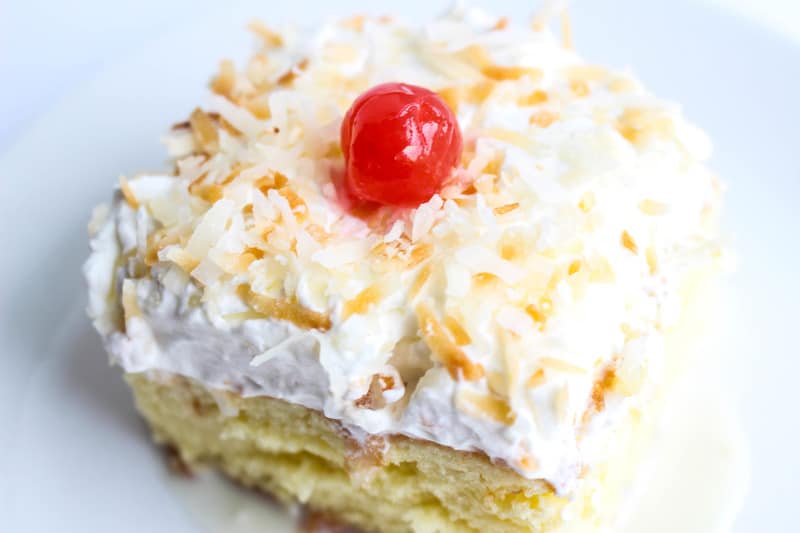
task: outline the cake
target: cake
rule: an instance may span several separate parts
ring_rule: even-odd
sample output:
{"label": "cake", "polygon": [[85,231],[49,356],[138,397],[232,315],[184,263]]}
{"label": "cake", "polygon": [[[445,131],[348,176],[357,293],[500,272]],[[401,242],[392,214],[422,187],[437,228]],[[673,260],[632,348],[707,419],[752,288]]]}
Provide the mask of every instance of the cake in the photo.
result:
{"label": "cake", "polygon": [[[586,62],[539,21],[528,27],[460,7],[418,28],[389,17],[351,17],[313,32],[253,24],[259,47],[244,66],[225,60],[210,85],[209,103],[172,127],[165,138],[173,169],[120,179],[111,204],[97,207],[90,222],[91,254],[84,268],[89,287],[89,312],[113,363],[121,367],[156,441],[172,448],[187,466],[209,465],[244,484],[371,532],[593,531],[613,526],[666,391],[667,369],[681,359],[676,327],[719,253],[717,224],[722,186],[705,165],[711,143],[675,106],[648,93],[633,75]],[[385,104],[399,121],[368,121],[364,114]]]}

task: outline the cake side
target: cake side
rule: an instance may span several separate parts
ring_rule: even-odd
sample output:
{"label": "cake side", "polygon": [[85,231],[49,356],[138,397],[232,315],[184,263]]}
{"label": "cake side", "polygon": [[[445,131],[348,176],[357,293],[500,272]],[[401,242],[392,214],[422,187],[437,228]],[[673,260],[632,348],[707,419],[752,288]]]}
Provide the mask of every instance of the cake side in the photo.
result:
{"label": "cake side", "polygon": [[[595,509],[592,496],[600,485],[611,492],[619,488],[603,480],[605,468],[597,465],[598,476],[571,500],[557,495],[549,484],[541,480],[528,480],[506,466],[494,464],[482,453],[456,451],[428,442],[399,436],[373,440],[369,450],[350,438],[339,424],[307,408],[266,397],[244,399],[228,392],[211,390],[182,377],[152,379],[140,373],[125,376],[134,392],[138,408],[149,423],[158,442],[174,447],[188,465],[217,467],[237,481],[273,495],[286,505],[300,503],[316,511],[323,511],[365,531],[398,532],[556,531],[566,507],[581,523],[597,524],[611,508]],[[637,426],[626,425],[626,435]]]}
{"label": "cake side", "polygon": [[594,443],[595,453],[570,496],[560,496],[546,480],[530,480],[479,452],[465,452],[398,435],[371,436],[366,440],[355,438],[339,423],[316,411],[269,397],[244,398],[229,391],[210,388],[185,377],[153,372],[126,375],[140,411],[150,425],[158,443],[171,445],[187,465],[219,467],[233,479],[278,497],[288,507],[298,503],[369,531],[437,531],[441,532],[502,531],[581,533],[588,531],[616,531],[621,525],[620,514],[652,438],[673,379],[681,374],[698,333],[697,326],[714,301],[713,269],[704,268],[691,271],[682,282],[680,320],[668,331],[665,375],[669,376],[661,385],[646,392],[640,408],[630,408],[613,420],[613,431],[606,431],[604,443]]}
{"label": "cake side", "polygon": [[[177,374],[245,398],[269,396],[311,409],[340,422],[355,439],[365,442],[373,435],[401,435],[464,451],[480,451],[532,482],[546,481],[561,495],[573,494],[583,471],[606,460],[594,453],[620,418],[644,401],[658,376],[666,328],[674,321],[677,288],[686,268],[713,260],[721,185],[704,165],[709,143],[673,106],[652,96],[631,76],[586,63],[544,31],[514,28],[477,12],[457,10],[419,31],[388,19],[354,19],[331,25],[307,40],[291,29],[279,32],[256,26],[263,43],[246,68],[237,71],[226,61],[213,84],[215,113],[197,110],[167,138],[176,166],[174,173],[123,179],[111,208],[98,211],[93,223],[93,253],[85,269],[90,283],[90,312],[113,360],[132,373]],[[416,209],[346,210],[335,189],[343,158],[337,136],[343,113],[361,90],[393,78],[435,89],[455,110],[467,147],[450,184]]]}

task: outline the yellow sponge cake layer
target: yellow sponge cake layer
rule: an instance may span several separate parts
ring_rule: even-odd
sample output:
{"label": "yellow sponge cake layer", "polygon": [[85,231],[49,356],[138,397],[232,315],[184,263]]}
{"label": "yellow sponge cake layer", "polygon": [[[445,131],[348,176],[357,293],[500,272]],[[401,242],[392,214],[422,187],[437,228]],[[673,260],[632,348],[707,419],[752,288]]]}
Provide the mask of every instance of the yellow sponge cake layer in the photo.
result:
{"label": "yellow sponge cake layer", "polygon": [[[343,521],[371,531],[393,532],[552,531],[560,525],[565,507],[585,525],[599,520],[603,514],[614,514],[614,508],[592,509],[588,504],[609,471],[601,465],[594,470],[597,480],[586,480],[582,494],[572,500],[557,496],[547,482],[526,479],[507,467],[491,463],[483,454],[457,451],[427,442],[400,437],[371,440],[364,450],[335,422],[312,410],[268,397],[244,398],[219,391],[213,392],[186,378],[150,379],[142,374],[127,374],[126,378],[134,392],[138,408],[150,423],[157,441],[173,446],[188,465],[213,465],[244,484],[272,494],[286,504],[299,502],[314,510],[327,511]],[[605,500],[619,488],[605,478]],[[620,449],[629,451],[632,425],[624,433],[629,440]]]}

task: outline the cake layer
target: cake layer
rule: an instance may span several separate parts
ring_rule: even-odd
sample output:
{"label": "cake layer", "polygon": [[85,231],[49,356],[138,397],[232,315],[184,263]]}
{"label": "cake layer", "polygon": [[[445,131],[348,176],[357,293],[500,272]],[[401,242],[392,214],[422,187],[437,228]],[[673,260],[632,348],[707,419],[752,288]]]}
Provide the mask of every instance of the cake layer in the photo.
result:
{"label": "cake layer", "polygon": [[[687,268],[709,261],[716,251],[719,183],[703,164],[709,150],[707,139],[675,107],[652,96],[632,76],[587,63],[542,28],[522,28],[477,12],[458,9],[418,30],[391,19],[356,18],[329,25],[310,37],[290,28],[274,31],[256,23],[260,46],[244,69],[225,61],[212,85],[211,113],[198,109],[167,136],[175,172],[122,179],[112,206],[98,210],[92,224],[92,255],[85,268],[90,287],[90,312],[112,358],[129,372],[188,376],[207,387],[250,397],[268,396],[306,407],[340,422],[353,438],[366,442],[371,435],[403,435],[459,450],[480,452],[531,480],[545,480],[562,496],[574,492],[583,471],[605,461],[607,434],[647,396],[659,378],[665,331],[674,320],[677,288]],[[444,188],[417,208],[347,208],[337,190],[344,163],[338,137],[343,115],[361,91],[391,79],[436,90],[455,112],[465,141],[462,159]]]}
{"label": "cake layer", "polygon": [[[300,503],[318,511],[324,511],[367,531],[390,532],[476,532],[480,531],[543,532],[558,531],[564,517],[571,517],[570,531],[596,531],[616,511],[615,497],[625,477],[611,473],[624,465],[599,465],[590,479],[586,479],[578,495],[570,501],[555,494],[553,488],[542,480],[528,480],[506,466],[493,464],[484,454],[457,451],[428,442],[399,437],[371,440],[367,448],[349,436],[341,425],[307,408],[266,397],[244,399],[230,392],[210,390],[185,378],[164,376],[153,380],[142,374],[127,374],[127,379],[135,394],[137,406],[153,428],[157,441],[174,447],[188,465],[213,465],[242,483],[273,494],[286,504]],[[628,425],[615,442],[625,463],[629,460],[635,425]]]}

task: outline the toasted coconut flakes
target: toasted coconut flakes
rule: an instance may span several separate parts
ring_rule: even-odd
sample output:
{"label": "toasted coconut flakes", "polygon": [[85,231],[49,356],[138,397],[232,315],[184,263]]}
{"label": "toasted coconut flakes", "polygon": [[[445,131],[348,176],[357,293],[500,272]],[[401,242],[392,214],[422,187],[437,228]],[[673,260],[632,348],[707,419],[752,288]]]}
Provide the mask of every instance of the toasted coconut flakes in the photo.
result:
{"label": "toasted coconut flakes", "polygon": [[135,281],[128,279],[123,280],[121,300],[125,319],[127,321],[133,318],[141,317],[142,313],[138,303]]}
{"label": "toasted coconut flakes", "polygon": [[523,455],[517,460],[517,464],[523,469],[529,471],[535,471],[539,469],[539,462],[533,457],[529,455]]}
{"label": "toasted coconut flakes", "polygon": [[256,136],[265,129],[265,124],[257,118],[245,108],[237,105],[225,98],[220,96],[212,96],[210,99],[210,105],[219,112],[224,119],[223,123],[227,122],[235,130],[244,134],[250,137]]}
{"label": "toasted coconut flakes", "polygon": [[[496,192],[496,187],[495,174],[483,174],[476,179],[472,184],[476,191],[485,196],[491,195]],[[490,170],[491,163],[485,168]]]}
{"label": "toasted coconut flakes", "polygon": [[147,241],[147,249],[144,256],[144,262],[147,266],[151,266],[159,261],[158,253],[168,245],[179,244],[181,235],[178,232],[170,234],[166,233],[166,230],[162,228],[149,236]]}
{"label": "toasted coconut flakes", "polygon": [[409,290],[409,301],[415,301],[424,287],[427,281],[430,277],[432,271],[430,265],[425,265],[419,272],[416,277]]}
{"label": "toasted coconut flakes", "polygon": [[503,30],[507,28],[509,24],[509,18],[504,16],[499,18],[492,28],[492,31],[498,31]]}
{"label": "toasted coconut flakes", "polygon": [[589,265],[590,272],[589,275],[589,280],[596,283],[613,283],[616,278],[610,264],[606,258],[598,255],[598,256],[592,258]]}
{"label": "toasted coconut flakes", "polygon": [[438,194],[433,196],[430,200],[420,205],[414,212],[412,224],[412,241],[417,242],[426,236],[436,221],[437,215],[441,210],[444,203]]}
{"label": "toasted coconut flakes", "polygon": [[296,77],[297,77],[307,68],[309,61],[307,58],[303,58],[289,70],[278,79],[277,82],[280,85],[287,85],[292,83]]}
{"label": "toasted coconut flakes", "polygon": [[671,119],[658,110],[638,108],[629,108],[624,111],[617,121],[616,128],[619,133],[631,143],[636,144],[648,137],[652,135],[667,137],[674,135],[674,125]]}
{"label": "toasted coconut flakes", "polygon": [[516,335],[522,336],[533,328],[534,326],[530,316],[522,310],[516,307],[509,305],[505,305],[496,313],[496,322],[502,327]]}
{"label": "toasted coconut flakes", "polygon": [[258,189],[266,196],[271,189],[281,189],[285,187],[288,182],[286,176],[279,172],[270,172],[270,173],[258,179],[253,183],[254,187]]}
{"label": "toasted coconut flakes", "polygon": [[540,69],[533,67],[512,66],[494,65],[485,65],[480,71],[488,78],[496,81],[513,80],[517,80],[524,77],[528,77],[532,80],[537,81],[543,77],[543,73]]}
{"label": "toasted coconut flakes", "polygon": [[621,331],[625,337],[626,341],[629,341],[641,337],[641,332],[634,329],[630,324],[626,323],[622,323],[620,326]]}
{"label": "toasted coconut flakes", "polygon": [[191,276],[201,284],[205,286],[210,286],[217,282],[223,271],[221,267],[209,258],[206,257],[198,263],[198,264],[191,272]]}
{"label": "toasted coconut flakes", "polygon": [[634,254],[638,254],[638,245],[630,234],[625,229],[621,235],[621,243],[623,247],[624,247]]}
{"label": "toasted coconut flakes", "polygon": [[509,390],[505,372],[488,371],[486,375],[488,387],[493,393],[504,398],[509,398]]}
{"label": "toasted coconut flakes", "polygon": [[253,20],[248,24],[248,28],[260,38],[261,38],[265,45],[272,47],[279,47],[283,45],[283,39],[281,35],[267,27],[261,20]]}
{"label": "toasted coconut flakes", "polygon": [[529,118],[529,124],[537,126],[542,128],[546,128],[558,120],[559,116],[556,112],[548,111],[543,110],[535,113]]}
{"label": "toasted coconut flakes", "polygon": [[501,244],[500,249],[500,256],[505,260],[509,261],[513,261],[519,259],[524,256],[525,248],[521,242],[507,241]]}
{"label": "toasted coconut flakes", "polygon": [[644,199],[639,203],[638,207],[644,214],[654,216],[663,215],[669,212],[669,207],[665,204],[649,199]]}
{"label": "toasted coconut flakes", "polygon": [[433,253],[433,245],[429,243],[421,243],[414,246],[409,255],[407,263],[407,268],[412,268],[429,258]]}
{"label": "toasted coconut flakes", "polygon": [[432,310],[426,304],[419,304],[415,309],[419,323],[421,334],[435,359],[439,361],[448,371],[453,379],[459,379],[459,373],[466,381],[475,381],[484,376],[484,368],[480,365],[471,361],[457,344],[453,341],[445,328],[436,318]]}
{"label": "toasted coconut flakes", "polygon": [[120,189],[122,193],[124,198],[128,204],[132,209],[138,209],[139,205],[140,205],[127,180],[124,176],[120,176],[119,181]]}
{"label": "toasted coconut flakes", "polygon": [[554,398],[554,405],[557,417],[560,420],[564,420],[567,414],[569,398],[569,387],[565,382],[557,391]]}
{"label": "toasted coconut flakes", "polygon": [[567,49],[573,49],[574,46],[571,22],[567,8],[564,8],[561,12],[560,16],[560,20],[562,43],[563,47]]}
{"label": "toasted coconut flakes", "polygon": [[507,283],[514,284],[522,280],[526,274],[525,270],[513,263],[500,258],[497,254],[482,247],[477,245],[462,247],[456,254],[456,260],[468,268],[473,274],[484,273],[492,274],[500,278]]}
{"label": "toasted coconut flakes", "polygon": [[454,87],[447,87],[438,90],[437,92],[439,95],[451,109],[454,113],[458,112],[461,101],[464,97],[464,92],[462,89]]}
{"label": "toasted coconut flakes", "polygon": [[278,189],[278,193],[286,199],[293,213],[298,221],[302,222],[306,217],[308,213],[308,209],[304,200],[292,189],[288,187],[283,187]]}
{"label": "toasted coconut flakes", "polygon": [[223,198],[214,203],[208,211],[203,215],[188,241],[186,247],[186,251],[194,257],[204,257],[208,252],[216,243],[224,231],[232,213],[234,212],[235,204],[227,198]]}
{"label": "toasted coconut flakes", "polygon": [[646,258],[649,268],[649,272],[651,275],[655,274],[658,270],[658,262],[656,250],[653,246],[649,246],[646,250]]}
{"label": "toasted coconut flakes", "polygon": [[326,315],[308,309],[293,300],[274,298],[253,292],[248,284],[242,284],[237,289],[237,293],[242,300],[256,311],[263,314],[272,319],[285,320],[293,323],[300,328],[327,331],[331,326],[330,318]]}
{"label": "toasted coconut flakes", "polygon": [[462,346],[471,344],[472,340],[467,332],[456,318],[451,315],[445,315],[443,322],[444,324],[450,332],[457,345]]}
{"label": "toasted coconut flakes", "polygon": [[587,372],[585,368],[572,364],[565,360],[547,356],[541,356],[537,361],[543,368],[571,374],[584,374]]}
{"label": "toasted coconut flakes", "polygon": [[588,96],[591,92],[589,86],[587,82],[583,80],[572,80],[569,85],[571,91],[576,97],[581,98]]}
{"label": "toasted coconut flakes", "polygon": [[252,247],[246,247],[243,253],[252,255],[257,259],[262,259],[265,255],[265,254],[264,250],[258,248]]}
{"label": "toasted coconut flakes", "polygon": [[330,239],[331,235],[318,225],[313,223],[306,226],[306,231],[316,242],[324,244]]}
{"label": "toasted coconut flakes", "polygon": [[479,44],[471,44],[454,54],[459,58],[471,64],[480,68],[486,67],[492,65],[492,59],[485,47]]}
{"label": "toasted coconut flakes", "polygon": [[483,418],[487,418],[503,425],[512,425],[516,419],[516,415],[506,400],[494,395],[486,395],[470,391],[462,388],[456,393],[456,406],[461,410],[473,416]]}
{"label": "toasted coconut flakes", "polygon": [[613,364],[604,369],[603,371],[595,381],[591,393],[591,402],[584,414],[584,422],[588,420],[592,415],[601,411],[605,408],[605,404],[606,394],[615,387],[617,380],[616,375],[616,371]]}
{"label": "toasted coconut flakes", "polygon": [[246,99],[244,102],[244,107],[255,117],[260,120],[266,120],[272,117],[268,99],[266,96],[258,96]]}
{"label": "toasted coconut flakes", "polygon": [[199,184],[194,187],[190,185],[189,192],[194,195],[204,200],[209,203],[213,204],[224,196],[224,190],[222,186],[218,184]]}
{"label": "toasted coconut flakes", "polygon": [[510,212],[518,208],[520,204],[516,202],[511,203],[496,207],[493,210],[496,215],[502,215]]}
{"label": "toasted coconut flakes", "polygon": [[239,177],[243,169],[241,163],[234,163],[224,180],[222,180],[221,185],[226,185],[230,183],[234,180]]}
{"label": "toasted coconut flakes", "polygon": [[579,209],[585,213],[589,213],[596,205],[596,198],[594,192],[588,191],[583,193],[578,204]]}
{"label": "toasted coconut flakes", "polygon": [[373,410],[381,409],[386,406],[383,397],[383,389],[381,381],[377,374],[372,376],[369,387],[366,393],[355,401],[354,403],[356,407]]}
{"label": "toasted coconut flakes", "polygon": [[340,23],[343,28],[346,28],[360,33],[363,31],[366,18],[364,15],[354,15],[344,20]]}
{"label": "toasted coconut flakes", "polygon": [[211,81],[211,90],[215,93],[230,99],[232,98],[235,87],[236,75],[234,63],[231,60],[225,59],[220,61],[219,70],[219,74]]}
{"label": "toasted coconut flakes", "polygon": [[372,305],[379,303],[383,296],[383,290],[380,285],[376,284],[363,290],[353,299],[344,302],[342,310],[342,320],[345,320],[354,314],[365,314]]}
{"label": "toasted coconut flakes", "polygon": [[612,80],[608,84],[608,89],[612,92],[616,93],[629,92],[636,88],[636,83],[632,80],[628,78],[619,77]]}
{"label": "toasted coconut flakes", "polygon": [[470,101],[474,103],[481,103],[488,99],[496,87],[496,81],[484,80],[470,86],[467,92],[467,96]]}
{"label": "toasted coconut flakes", "polygon": [[166,259],[174,263],[187,273],[192,272],[198,265],[201,262],[183,249],[176,247],[169,249],[166,255]]}
{"label": "toasted coconut flakes", "polygon": [[530,376],[526,382],[526,388],[534,388],[539,386],[546,382],[546,375],[544,369],[539,368]]}
{"label": "toasted coconut flakes", "polygon": [[501,282],[499,277],[491,273],[485,272],[479,272],[472,275],[473,284],[477,287],[484,287],[493,285]]}
{"label": "toasted coconut flakes", "polygon": [[186,130],[190,128],[190,124],[188,120],[184,121],[183,121],[176,123],[175,123],[170,127],[171,131],[175,131]]}
{"label": "toasted coconut flakes", "polygon": [[527,151],[534,151],[535,146],[532,140],[528,137],[516,131],[500,128],[489,128],[484,133],[485,136],[493,138],[513,145]]}
{"label": "toasted coconut flakes", "polygon": [[200,187],[204,182],[208,176],[208,172],[203,172],[189,183],[188,190],[190,194],[194,194],[194,190]]}
{"label": "toasted coconut flakes", "polygon": [[389,231],[384,235],[383,240],[384,243],[390,243],[397,240],[402,236],[404,229],[404,224],[403,220],[396,220],[393,224]]}
{"label": "toasted coconut flakes", "polygon": [[219,148],[219,137],[217,128],[210,116],[199,108],[195,108],[190,117],[190,122],[195,139],[199,146],[208,153],[215,153]]}
{"label": "toasted coconut flakes", "polygon": [[238,254],[225,254],[220,264],[226,272],[234,274],[241,274],[247,272],[248,269],[251,263],[257,259],[255,255],[251,253],[246,252]]}
{"label": "toasted coconut flakes", "polygon": [[227,314],[222,317],[225,321],[240,321],[262,319],[269,318],[268,316],[262,313],[252,310]]}
{"label": "toasted coconut flakes", "polygon": [[518,106],[532,106],[544,103],[549,100],[548,92],[538,89],[525,96],[518,99]]}
{"label": "toasted coconut flakes", "polygon": [[262,53],[256,53],[250,60],[246,69],[246,75],[248,79],[253,85],[254,87],[266,89],[268,74],[269,70],[268,69],[269,61],[266,55]]}

